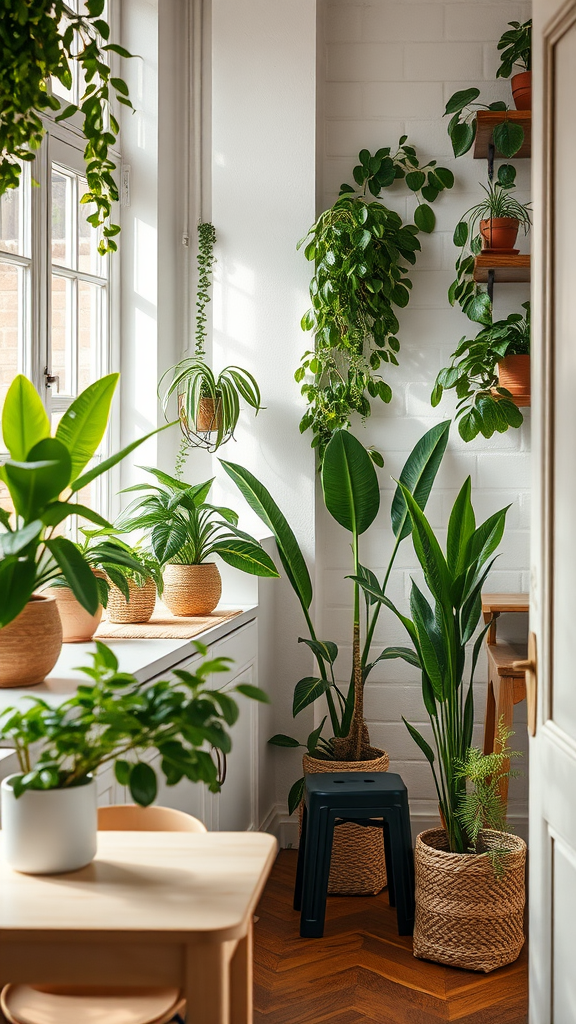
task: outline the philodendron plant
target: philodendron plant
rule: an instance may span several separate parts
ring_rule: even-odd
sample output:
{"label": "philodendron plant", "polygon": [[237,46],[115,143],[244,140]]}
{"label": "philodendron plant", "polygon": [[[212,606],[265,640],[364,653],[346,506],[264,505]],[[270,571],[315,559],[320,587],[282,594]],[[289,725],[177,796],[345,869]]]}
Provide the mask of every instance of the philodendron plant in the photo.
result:
{"label": "philodendron plant", "polygon": [[458,91],[451,96],[446,105],[444,116],[451,115],[447,130],[451,141],[455,158],[461,156],[470,150],[476,137],[477,127],[477,110],[485,110],[495,112],[502,112],[502,120],[494,127],[493,134],[494,145],[499,154],[507,158],[513,157],[521,148],[524,142],[524,132],[522,126],[516,121],[510,120],[507,115],[508,107],[504,101],[497,101],[487,104],[477,102],[481,91],[475,87],[464,90]]}
{"label": "philodendron plant", "polygon": [[76,501],[78,494],[94,480],[106,472],[158,431],[154,431],[130,444],[117,453],[87,469],[101,442],[107,427],[111,402],[120,374],[111,374],[92,384],[73,401],[60,420],[53,438],[47,413],[36,390],[26,377],[18,374],[7,392],[2,414],[3,443],[11,456],[0,468],[0,478],[7,487],[15,510],[13,516],[0,508],[0,624],[2,628],[18,616],[35,591],[48,586],[53,579],[63,577],[82,606],[92,615],[96,612],[99,602],[98,584],[89,564],[79,547],[57,531],[69,516],[77,515],[101,527],[112,528],[110,523],[92,509]]}
{"label": "philodendron plant", "polygon": [[[349,432],[341,430],[334,433],[327,447],[322,470],[322,487],[327,510],[350,535],[352,550],[353,609],[352,620],[352,669],[348,684],[342,686],[337,678],[338,647],[335,642],[318,638],[310,611],[313,595],[310,574],[294,533],[266,488],[246,468],[221,460],[222,466],[238,487],[252,509],[274,534],[282,564],[301,606],[309,636],[298,640],[312,649],[317,665],[317,674],[303,678],[296,683],[293,702],[294,717],[318,699],[325,698],[328,713],[303,745],[294,737],[278,734],[269,741],[275,745],[286,747],[304,746],[310,754],[321,759],[356,761],[372,756],[368,732],[363,713],[364,685],[377,662],[400,656],[397,648],[388,648],[373,657],[374,634],[383,602],[367,594],[363,609],[361,597],[363,583],[367,583],[384,596],[400,543],[411,534],[412,527],[403,490],[398,486],[391,507],[391,523],[395,541],[382,586],[373,572],[361,565],[359,558],[359,537],[369,529],[379,511],[380,497],[377,474],[368,454],[360,442]],[[420,507],[425,507],[446,447],[450,421],[435,426],[420,439],[405,464],[399,480]],[[300,778],[288,794],[291,813],[301,800],[303,782]],[[323,733],[328,718],[330,735],[326,738]]]}

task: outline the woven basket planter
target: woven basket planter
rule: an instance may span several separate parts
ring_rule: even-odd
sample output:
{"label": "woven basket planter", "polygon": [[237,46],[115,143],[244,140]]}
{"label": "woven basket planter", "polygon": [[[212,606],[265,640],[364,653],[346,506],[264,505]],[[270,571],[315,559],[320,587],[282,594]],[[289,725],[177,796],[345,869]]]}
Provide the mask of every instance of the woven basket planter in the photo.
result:
{"label": "woven basket planter", "polygon": [[11,622],[0,629],[0,687],[30,686],[42,682],[55,666],[62,648],[62,626],[57,604],[53,596],[35,594],[28,602],[20,614]]}
{"label": "woven basket planter", "polygon": [[490,859],[485,855],[449,853],[445,830],[438,828],[421,833],[416,839],[415,858],[416,907],[414,935],[414,955],[419,958],[470,970],[489,972],[516,960],[524,944],[523,921],[525,898],[526,843],[520,838],[507,833],[484,831],[485,846],[507,849],[503,878],[496,878]]}
{"label": "woven basket planter", "polygon": [[[350,823],[335,827],[328,888],[329,894],[350,895],[376,895],[386,886],[387,882],[382,828],[373,828]],[[371,747],[374,756],[372,760],[354,761],[328,761],[314,758],[307,754],[303,758],[304,774],[339,772],[375,772],[388,771],[389,757],[384,751]]]}
{"label": "woven basket planter", "polygon": [[108,621],[112,623],[144,623],[149,621],[154,610],[156,599],[156,585],[153,579],[147,579],[143,586],[139,586],[132,580],[127,580],[130,598],[128,603],[121,591],[115,586],[111,585],[108,599],[107,612]]}
{"label": "woven basket planter", "polygon": [[163,594],[163,601],[173,615],[180,616],[198,616],[210,614],[219,603],[222,587],[220,573],[215,563],[207,562],[199,565],[167,564],[163,572],[164,589]]}

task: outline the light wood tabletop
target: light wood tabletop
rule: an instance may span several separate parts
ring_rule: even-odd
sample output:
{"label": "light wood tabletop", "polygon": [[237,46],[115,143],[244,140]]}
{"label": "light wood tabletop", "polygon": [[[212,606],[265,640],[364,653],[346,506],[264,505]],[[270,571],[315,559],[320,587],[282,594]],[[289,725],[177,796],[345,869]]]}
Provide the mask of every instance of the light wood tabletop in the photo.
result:
{"label": "light wood tabletop", "polygon": [[187,999],[195,1024],[251,1024],[251,937],[253,913],[275,858],[278,843],[271,835],[256,832],[236,833],[99,832],[97,857],[93,863],[80,871],[54,876],[33,876],[16,873],[0,858],[0,985],[11,983],[65,985],[179,986]]}

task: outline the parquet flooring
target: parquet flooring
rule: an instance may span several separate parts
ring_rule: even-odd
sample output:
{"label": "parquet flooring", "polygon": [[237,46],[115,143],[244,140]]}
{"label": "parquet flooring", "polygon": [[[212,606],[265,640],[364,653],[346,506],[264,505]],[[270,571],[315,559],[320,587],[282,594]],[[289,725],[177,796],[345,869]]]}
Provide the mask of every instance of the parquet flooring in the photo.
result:
{"label": "parquet flooring", "polygon": [[527,1024],[527,947],[516,963],[487,975],[440,966],[413,958],[411,940],[397,935],[395,911],[389,907],[386,891],[377,897],[329,897],[325,933],[323,939],[300,939],[298,914],[291,908],[297,853],[288,849],[280,853],[259,906],[255,928],[255,1003],[254,1024],[442,1024]]}

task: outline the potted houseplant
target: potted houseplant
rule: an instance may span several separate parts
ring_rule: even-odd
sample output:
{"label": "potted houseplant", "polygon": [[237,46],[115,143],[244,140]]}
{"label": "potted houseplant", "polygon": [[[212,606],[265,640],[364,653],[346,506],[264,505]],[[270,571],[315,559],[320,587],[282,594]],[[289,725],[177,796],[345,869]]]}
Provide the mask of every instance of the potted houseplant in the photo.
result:
{"label": "potted houseplant", "polygon": [[[210,293],[216,236],[212,223],[199,223],[198,228],[198,280],[195,343],[194,355],[185,358],[165,373],[160,381],[159,389],[165,414],[173,394],[177,396],[179,417],[183,440],[179,463],[183,460],[188,446],[200,446],[214,451],[233,436],[240,414],[240,399],[244,400],[257,413],[262,408],[259,387],[254,377],[246,369],[233,365],[226,367],[216,376],[205,360],[205,349],[207,337],[207,305],[210,301]],[[163,384],[170,377],[169,383]]]}
{"label": "potted houseplant", "polygon": [[439,371],[430,401],[434,407],[441,401],[444,390],[455,389],[458,399],[456,417],[460,434],[464,441],[473,440],[479,433],[488,438],[496,432],[505,432],[509,426],[518,427],[524,422],[519,406],[529,406],[530,399],[530,302],[522,304],[526,314],[514,313],[481,329],[474,339],[462,338],[452,357],[450,366]]}
{"label": "potted houseplant", "polygon": [[[353,556],[352,668],[348,688],[342,688],[336,681],[338,650],[336,642],[318,638],[310,612],[313,596],[312,584],[306,563],[291,528],[266,488],[246,468],[221,460],[221,464],[256,513],[275,535],[280,559],[301,606],[309,636],[298,639],[309,646],[316,660],[317,672],[298,681],[294,689],[293,716],[320,699],[326,700],[327,714],[303,744],[291,736],[279,734],[269,740],[274,745],[293,748],[304,747],[304,772],[386,770],[389,756],[372,746],[363,714],[364,685],[377,662],[393,656],[389,651],[374,655],[374,634],[382,605],[370,598],[366,600],[365,615],[361,609],[359,578],[370,580],[378,587],[378,581],[372,572],[359,564],[358,539],[372,524],[378,512],[380,500],[377,474],[366,450],[352,434],[342,430],[334,433],[327,446],[322,469],[322,488],[327,509],[340,525],[350,533]],[[378,892],[385,883],[384,855],[381,831],[347,823],[336,831],[329,889],[333,892],[365,894]],[[446,447],[450,423],[446,422],[435,426],[422,437],[405,463],[401,478],[421,505],[425,506]],[[397,488],[392,504],[391,519],[395,542],[383,585],[385,591],[400,543],[410,534],[411,524],[402,492]],[[288,800],[290,814],[299,807],[305,781],[301,777],[291,788]],[[330,732],[323,736],[327,722]]]}
{"label": "potted houseplant", "polygon": [[[497,78],[511,78],[511,84],[514,101],[517,110],[531,110],[531,41],[532,19],[524,23],[514,22],[509,23],[509,30],[504,33],[498,43],[498,50],[502,51],[500,56],[501,64],[497,71]],[[512,72],[516,66],[524,69],[512,76]]]}
{"label": "potted houseplant", "polygon": [[[406,630],[413,648],[394,654],[421,669],[423,702],[430,721],[433,745],[413,726],[404,720],[410,733],[431,766],[443,827],[422,833],[417,839],[415,855],[416,891],[415,956],[469,969],[487,971],[516,960],[522,946],[526,847],[524,841],[499,829],[498,806],[490,808],[497,795],[498,758],[475,766],[479,753],[471,748],[474,712],[473,681],[475,668],[488,625],[476,636],[471,654],[468,684],[466,655],[481,618],[481,590],[494,562],[493,555],[503,536],[507,508],[496,513],[477,527],[470,498],[471,488],[469,477],[458,494],[449,521],[444,555],[425,514],[406,487],[400,484],[412,524],[413,543],[431,599],[413,581],[410,599],[410,618],[400,612],[370,581],[360,580],[365,593],[393,610]],[[488,791],[479,787],[497,773]],[[474,792],[467,793],[468,778],[476,784]],[[499,884],[499,870],[505,871],[505,885]]]}
{"label": "potted houseplant", "polygon": [[162,598],[163,590],[162,566],[154,554],[138,545],[132,547],[116,539],[138,563],[138,568],[126,565],[116,567],[117,578],[112,579],[109,573],[109,590],[106,608],[107,620],[112,623],[141,623],[149,621],[155,608],[157,594]]}
{"label": "potted houseplant", "polygon": [[[170,787],[185,778],[206,783],[213,793],[221,790],[214,751],[230,752],[231,740],[226,728],[236,721],[239,709],[231,693],[238,692],[249,698],[267,702],[267,695],[256,687],[240,684],[228,690],[212,689],[209,680],[213,673],[229,671],[230,658],[211,658],[196,665],[193,673],[175,669],[172,679],[141,685],[133,675],[118,671],[118,661],[111,649],[97,641],[91,667],[80,669],[87,678],[74,695],[57,706],[31,696],[29,709],[7,708],[0,715],[0,737],[15,746],[20,772],[2,781],[2,820],[6,860],[16,870],[33,874],[47,874],[77,870],[91,861],[96,853],[96,772],[103,766],[113,764],[117,782],[128,787],[134,802],[146,806],[153,802],[158,788],[155,768],[139,759],[147,749],[160,752],[160,769]],[[205,657],[207,648],[195,642],[196,650]]]}
{"label": "potted houseplant", "polygon": [[510,119],[507,113],[508,107],[504,101],[495,101],[489,104],[477,102],[481,91],[475,87],[455,92],[447,101],[444,116],[451,115],[447,130],[451,141],[455,158],[461,156],[470,150],[476,137],[477,127],[477,111],[482,110],[503,113],[502,120],[494,126],[492,134],[495,150],[504,157],[511,158],[520,150],[524,142],[524,131],[521,125]]}
{"label": "potted houseplant", "polygon": [[531,225],[530,204],[523,205],[510,193],[515,187],[516,169],[511,165],[501,165],[499,169],[497,179],[481,186],[485,193],[485,198],[466,212],[456,227],[454,234],[454,244],[463,247],[474,239],[477,227],[480,234],[483,249],[508,253],[512,252],[521,225],[526,235]]}
{"label": "potted houseplant", "polygon": [[163,601],[174,615],[207,615],[213,611],[221,597],[221,577],[217,566],[210,556],[218,555],[227,563],[245,572],[258,576],[277,577],[278,573],[271,559],[256,540],[237,528],[238,516],[232,509],[209,505],[206,501],[213,480],[191,486],[155,468],[141,467],[156,477],[158,484],[135,485],[128,490],[145,490],[145,495],[134,500],[120,517],[116,528],[125,532],[142,529],[150,531],[150,540],[154,554],[163,567]]}
{"label": "potted houseplant", "polygon": [[0,477],[8,489],[15,510],[13,516],[0,509],[0,686],[32,685],[42,681],[55,665],[61,649],[62,628],[55,598],[38,592],[50,584],[51,579],[63,576],[76,598],[89,614],[95,614],[99,603],[98,584],[89,564],[73,542],[57,533],[57,529],[69,516],[78,515],[102,527],[111,526],[103,517],[74,499],[90,482],[107,471],[157,431],[139,439],[90,469],[85,469],[98,448],[107,427],[110,405],[120,375],[111,374],[94,383],[78,396],[61,418],[53,438],[46,412],[38,394],[26,377],[18,374],[7,392],[2,415],[3,439],[10,456],[0,468]]}

